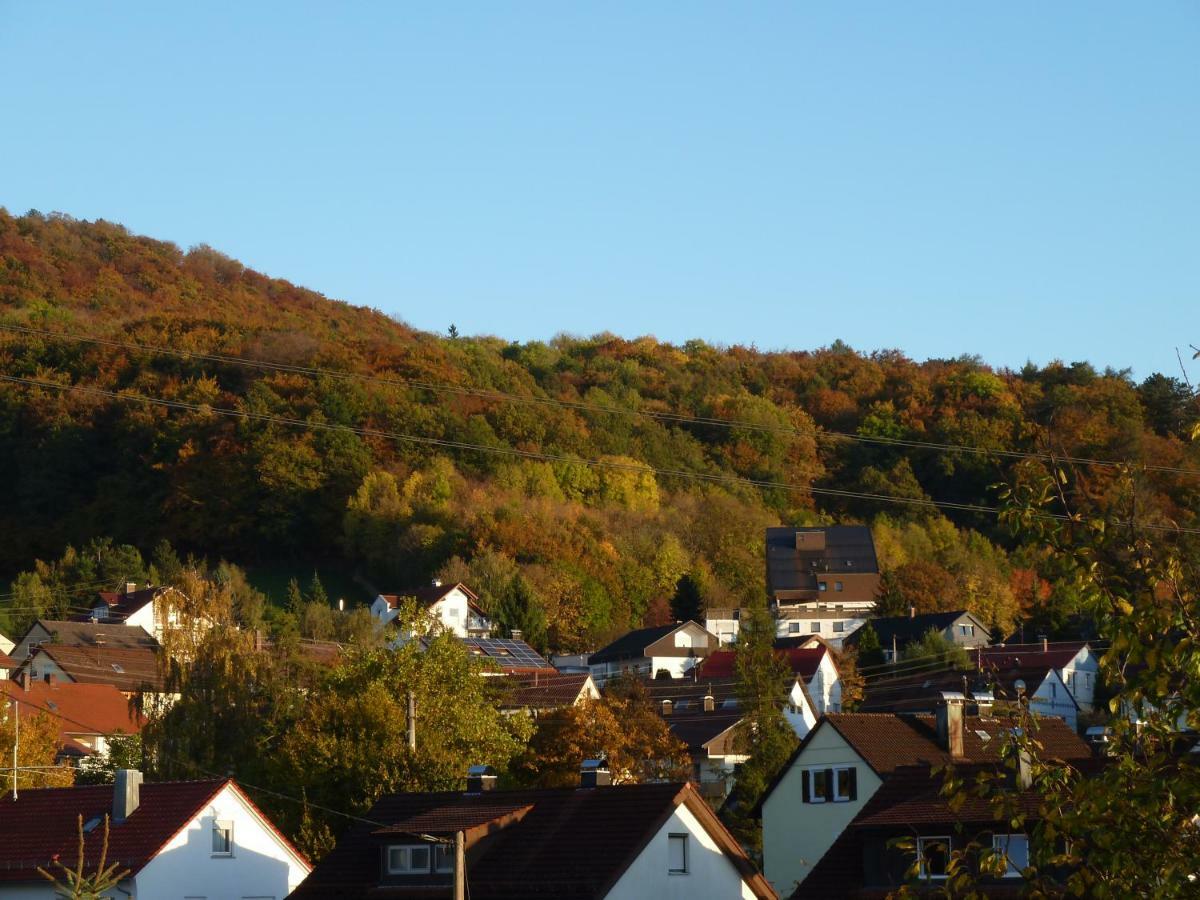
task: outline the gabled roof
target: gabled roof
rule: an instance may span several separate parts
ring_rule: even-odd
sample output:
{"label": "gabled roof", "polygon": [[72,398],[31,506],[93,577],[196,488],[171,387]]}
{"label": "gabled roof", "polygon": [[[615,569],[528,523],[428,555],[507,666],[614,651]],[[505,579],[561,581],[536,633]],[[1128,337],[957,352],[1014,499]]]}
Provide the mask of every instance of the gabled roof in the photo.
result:
{"label": "gabled roof", "polygon": [[139,733],[143,723],[142,716],[131,709],[129,701],[116,687],[106,684],[59,683],[52,685],[40,680],[32,682],[27,689],[14,681],[0,681],[0,699],[6,701],[11,697],[19,702],[23,712],[32,711],[44,712],[54,717],[59,727],[59,742],[66,745],[72,735],[106,735],[119,732],[129,734]]}
{"label": "gabled roof", "polygon": [[[792,673],[808,681],[815,675],[828,651],[823,646],[816,648],[787,647],[776,650],[777,656],[787,664]],[[718,650],[709,655],[700,665],[700,678],[716,677],[718,678],[731,677],[735,674],[736,650]]]}
{"label": "gabled roof", "polygon": [[117,623],[102,623],[86,621],[45,620],[37,619],[21,637],[22,642],[38,627],[51,634],[53,643],[70,646],[99,646],[128,649],[145,648],[158,649],[159,642],[141,626],[133,626]]}
{"label": "gabled roof", "polygon": [[663,718],[671,733],[685,744],[692,753],[710,749],[708,745],[725,735],[738,725],[744,718],[743,712],[736,706],[732,708],[719,707],[711,712],[697,711],[693,709],[685,713],[674,713]]}
{"label": "gabled roof", "polygon": [[874,680],[867,687],[860,708],[861,712],[889,712],[902,713],[927,712],[936,708],[941,702],[943,692],[956,690],[974,699],[981,691],[991,694],[996,701],[1015,701],[1018,696],[1017,682],[1023,682],[1025,694],[1032,696],[1047,678],[1063,685],[1065,695],[1071,702],[1075,702],[1054,668],[1048,664],[997,669],[936,671]]}
{"label": "gabled roof", "polygon": [[48,644],[40,647],[22,664],[23,668],[32,667],[43,656],[50,659],[72,680],[79,683],[110,684],[123,691],[130,692],[146,689],[160,689],[162,685],[157,654],[149,648],[129,649],[102,647],[82,647]]}
{"label": "gabled roof", "polygon": [[[381,842],[387,839],[374,833],[381,827],[412,828],[414,823],[456,823],[472,821],[471,810],[482,807],[484,816],[494,815],[501,804],[514,820],[477,841],[469,855],[468,881],[473,900],[514,900],[518,898],[553,897],[562,900],[598,900],[607,894],[679,806],[685,805],[739,871],[756,897],[769,898],[776,895],[692,785],[639,784],[580,789],[575,788],[503,792],[391,794],[380,799],[364,818],[370,821],[353,826],[292,895],[293,899],[378,897]],[[530,806],[519,818],[516,812]]]}
{"label": "gabled roof", "polygon": [[[900,616],[878,617],[869,620],[867,624],[873,628],[882,646],[890,647],[894,636],[898,645],[903,645],[913,641],[918,641],[931,630],[940,632],[951,626],[964,616],[968,616],[986,637],[989,633],[983,623],[967,610],[921,614],[914,616]],[[862,628],[847,637],[844,642],[848,645],[855,645],[862,635]]]}
{"label": "gabled roof", "polygon": [[[36,866],[48,866],[55,857],[71,864],[77,860],[78,833],[77,817],[82,815],[85,822],[112,812],[114,788],[110,785],[23,789],[15,802],[7,792],[0,799],[0,882],[29,881],[45,882],[36,871]],[[139,806],[125,822],[110,826],[108,861],[137,872],[230,782],[221,780],[141,784]],[[86,835],[85,859],[89,870],[98,860],[103,833],[102,826]]]}
{"label": "gabled roof", "polygon": [[689,623],[674,623],[665,625],[655,626],[630,631],[590,656],[588,662],[592,665],[615,660],[639,657],[645,655],[645,651],[650,645]]}
{"label": "gabled roof", "polygon": [[[1014,727],[1014,720],[1007,717],[964,716],[964,756],[956,761],[938,743],[935,717],[931,715],[900,715],[893,713],[829,713],[823,716],[803,740],[769,785],[758,805],[760,809],[819,731],[832,727],[881,779],[901,767],[950,763],[997,762],[1006,738]],[[1042,744],[1044,758],[1072,761],[1090,758],[1091,750],[1062,719],[1055,717],[1036,718],[1036,731],[1033,736]]]}
{"label": "gabled roof", "polygon": [[982,658],[983,665],[1001,669],[1026,665],[1047,665],[1056,669],[1062,669],[1074,660],[1081,650],[1090,646],[1085,640],[1071,642],[1056,642],[1043,651],[1043,644],[1005,644],[970,650],[972,659]]}
{"label": "gabled roof", "polygon": [[476,611],[483,615],[483,611],[476,604],[480,598],[469,588],[460,582],[455,584],[445,585],[428,585],[420,587],[407,588],[394,593],[380,594],[389,607],[394,608],[404,599],[412,598],[421,606],[430,607],[456,590],[460,591],[467,596],[469,602]]}
{"label": "gabled roof", "polygon": [[514,675],[496,679],[502,692],[501,707],[507,709],[530,709],[541,710],[558,708],[574,704],[584,690],[591,677],[588,673],[560,674],[554,672],[550,674]]}
{"label": "gabled roof", "polygon": [[156,600],[167,588],[150,586],[130,593],[116,592],[99,592],[100,601],[108,607],[107,619],[112,622],[122,622]]}

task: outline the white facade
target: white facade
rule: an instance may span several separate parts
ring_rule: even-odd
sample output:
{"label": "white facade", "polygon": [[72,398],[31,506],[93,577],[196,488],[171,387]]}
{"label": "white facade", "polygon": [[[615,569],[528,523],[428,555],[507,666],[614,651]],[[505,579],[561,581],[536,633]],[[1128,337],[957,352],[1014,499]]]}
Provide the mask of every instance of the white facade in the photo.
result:
{"label": "white facade", "polygon": [[[606,900],[729,900],[736,898],[752,900],[755,895],[737,868],[692,812],[681,803],[605,896]],[[672,866],[678,867],[681,842],[678,838],[685,836],[686,873],[671,873]]]}
{"label": "white facade", "polygon": [[819,715],[831,712],[840,712],[842,707],[842,685],[839,672],[833,661],[832,654],[826,651],[817,670],[809,681],[807,686],[811,697]]}
{"label": "white facade", "polygon": [[673,678],[681,678],[701,661],[701,657],[671,656],[662,656],[646,657],[639,657],[608,661],[590,666],[591,674],[597,684],[602,685],[611,679],[627,673],[643,676],[655,677],[661,672],[665,671]]}
{"label": "white facade", "polygon": [[[880,786],[882,782],[867,763],[848,745],[834,727],[822,722],[764,802],[762,809],[763,867],[765,876],[780,896],[790,896],[798,882],[802,881]],[[803,781],[810,769],[850,768],[855,768],[856,788],[854,800],[806,804],[803,799]]]}
{"label": "white facade", "polygon": [[2,633],[0,633],[0,653],[11,655],[14,648],[14,642]]}
{"label": "white facade", "polygon": [[1029,707],[1031,711],[1043,716],[1052,716],[1063,718],[1072,729],[1077,729],[1079,707],[1056,670],[1050,670],[1038,688],[1030,694]]}
{"label": "white facade", "polygon": [[789,693],[788,704],[784,710],[784,716],[799,739],[803,739],[815,726],[820,714],[814,707],[806,689],[798,677],[794,682]]}
{"label": "white facade", "polygon": [[[309,865],[284,842],[262,816],[244,800],[239,791],[228,784],[139,871],[105,896],[117,900],[158,900],[164,898],[187,900],[282,900],[295,889],[310,871]],[[37,884],[0,884],[0,900],[54,900],[56,894],[48,881]],[[213,853],[213,822],[232,824],[232,853],[224,854]]]}
{"label": "white facade", "polygon": [[[471,599],[460,587],[456,586],[448,591],[445,595],[428,606],[427,610],[440,625],[458,637],[482,636],[491,631],[491,626],[488,620],[473,609]],[[372,615],[383,624],[391,623],[397,616],[399,611],[384,595],[377,595],[371,607]],[[411,638],[412,634],[404,634],[405,639]]]}
{"label": "white facade", "polygon": [[1057,671],[1083,712],[1089,711],[1094,707],[1095,693],[1099,678],[1099,658],[1086,644],[1068,664]]}
{"label": "white facade", "polygon": [[833,647],[840,649],[843,640],[859,628],[869,620],[869,610],[847,610],[832,619],[827,611],[823,610],[810,616],[802,611],[789,611],[789,618],[777,618],[777,637],[796,637],[807,634],[818,635]]}
{"label": "white facade", "polygon": [[735,643],[740,632],[740,616],[735,616],[735,610],[723,610],[717,615],[705,618],[705,629],[718,637],[721,646],[728,646]]}

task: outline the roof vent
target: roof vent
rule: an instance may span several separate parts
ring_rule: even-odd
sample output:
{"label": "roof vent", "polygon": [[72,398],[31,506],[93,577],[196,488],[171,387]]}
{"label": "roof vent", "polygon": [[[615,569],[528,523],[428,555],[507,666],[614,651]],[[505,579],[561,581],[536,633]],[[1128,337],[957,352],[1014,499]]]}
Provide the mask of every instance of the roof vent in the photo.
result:
{"label": "roof vent", "polygon": [[601,759],[587,759],[582,762],[580,777],[580,788],[590,788],[611,785],[612,781],[610,771],[605,760]]}

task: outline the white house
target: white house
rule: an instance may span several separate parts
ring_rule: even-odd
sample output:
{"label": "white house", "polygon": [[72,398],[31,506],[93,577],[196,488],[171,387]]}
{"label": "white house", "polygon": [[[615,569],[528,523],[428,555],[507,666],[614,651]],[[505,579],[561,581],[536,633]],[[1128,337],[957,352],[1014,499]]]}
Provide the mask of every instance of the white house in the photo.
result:
{"label": "white house", "polygon": [[173,587],[149,587],[138,589],[134,583],[128,583],[123,592],[100,592],[91,612],[83,618],[106,624],[116,624],[140,627],[161,642],[167,630],[179,626],[182,621],[180,606],[185,597]]}
{"label": "white house", "polygon": [[[802,686],[806,702],[815,709],[817,715],[841,711],[842,683],[833,654],[823,642],[814,639],[812,645],[777,647],[776,655],[786,664]],[[721,649],[714,652],[699,665],[699,680],[733,678],[735,674],[736,650]],[[796,733],[802,737],[808,732],[806,728]],[[800,704],[793,698],[794,705]],[[792,693],[797,690],[793,684]]]}
{"label": "white house", "polygon": [[120,770],[115,785],[23,789],[15,800],[6,792],[0,801],[0,898],[53,900],[55,889],[37,871],[38,865],[55,872],[54,859],[69,865],[78,861],[78,817],[83,816],[86,843],[85,868],[91,869],[97,862],[103,837],[103,816],[111,816],[108,858],[130,872],[111,897],[162,898],[243,898],[283,900],[303,879],[312,867],[232,780],[223,780],[143,784],[140,771]]}
{"label": "white house", "polygon": [[1014,667],[1047,665],[1054,668],[1077,703],[1081,711],[1090,711],[1094,706],[1096,688],[1099,682],[1100,658],[1087,641],[1055,642],[1043,641],[1032,644],[1001,644],[972,651],[981,668],[988,669],[1005,669]]}
{"label": "white house", "polygon": [[[382,624],[390,623],[396,618],[405,600],[412,600],[449,631],[461,638],[474,637],[486,637],[491,633],[492,625],[485,613],[478,605],[478,596],[462,583],[447,586],[435,581],[431,586],[407,589],[396,593],[378,595],[372,603],[371,613]],[[402,638],[410,638],[412,634],[404,634]]]}
{"label": "white house", "polygon": [[[806,737],[766,791],[758,809],[762,821],[764,874],[781,896],[790,895],[889,776],[899,767],[950,762],[996,762],[1012,724],[1009,720],[987,717],[962,716],[962,704],[945,703],[937,716],[849,713],[825,715]],[[1037,737],[1049,758],[1084,759],[1091,751],[1060,719],[1039,720]]]}
{"label": "white house", "polygon": [[740,624],[745,611],[740,608],[714,608],[705,610],[705,619],[704,624],[706,629],[717,636],[721,645],[726,646],[734,644],[740,633]]}
{"label": "white house", "polygon": [[870,610],[862,607],[854,608],[837,605],[811,604],[804,607],[781,607],[776,611],[777,637],[782,638],[794,638],[805,635],[818,635],[833,647],[840,649],[843,641],[860,628],[871,616]]}
{"label": "white house", "polygon": [[611,785],[604,767],[586,764],[578,787],[524,791],[494,791],[495,776],[484,766],[472,770],[465,793],[406,793],[383,796],[364,817],[365,823],[350,828],[295,893],[294,900],[354,900],[378,896],[425,896],[448,895],[456,877],[453,844],[461,834],[466,868],[462,878],[478,896],[594,897],[609,900],[722,900],[777,897],[693,785],[668,783]]}
{"label": "white house", "polygon": [[694,621],[633,630],[590,656],[588,661],[592,676],[599,686],[623,673],[643,676],[680,678],[702,660],[718,648],[719,639]]}

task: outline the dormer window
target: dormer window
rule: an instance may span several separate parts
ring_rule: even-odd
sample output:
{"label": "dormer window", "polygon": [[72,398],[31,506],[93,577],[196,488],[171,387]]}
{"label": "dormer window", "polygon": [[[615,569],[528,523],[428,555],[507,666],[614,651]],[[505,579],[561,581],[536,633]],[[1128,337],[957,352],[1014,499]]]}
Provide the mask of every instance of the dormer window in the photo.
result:
{"label": "dormer window", "polygon": [[427,844],[411,845],[389,846],[387,850],[387,869],[389,874],[425,874],[430,872],[431,858],[431,847]]}

